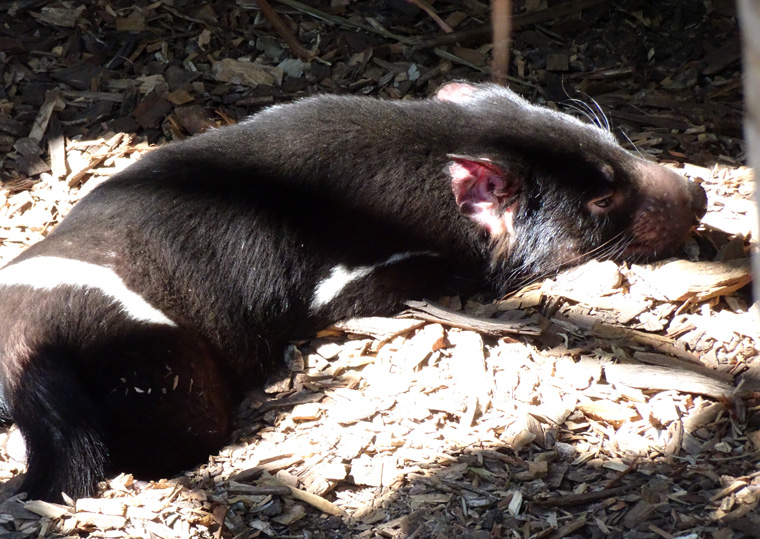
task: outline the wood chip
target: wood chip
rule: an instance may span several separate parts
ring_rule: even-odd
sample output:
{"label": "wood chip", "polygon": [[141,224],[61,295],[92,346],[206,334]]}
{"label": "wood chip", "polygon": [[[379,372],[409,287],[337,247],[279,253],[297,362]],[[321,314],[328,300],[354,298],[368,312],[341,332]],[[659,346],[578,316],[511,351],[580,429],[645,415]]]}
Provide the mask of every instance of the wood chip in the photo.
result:
{"label": "wood chip", "polygon": [[656,271],[647,269],[641,266],[632,266],[633,271],[643,280],[650,289],[652,297],[662,301],[685,301],[689,299],[700,301],[705,301],[714,297],[731,294],[751,281],[751,270],[748,258],[720,263],[704,262],[691,262],[683,260],[668,262],[658,267]]}
{"label": "wood chip", "polygon": [[57,519],[63,517],[63,516],[72,514],[71,508],[64,506],[39,500],[31,500],[23,504],[25,509],[41,516],[53,519]]}
{"label": "wood chip", "polygon": [[636,388],[640,388],[679,391],[709,396],[715,398],[723,398],[731,396],[735,389],[733,383],[726,382],[694,372],[684,371],[677,371],[669,368],[644,365],[618,364],[604,365],[605,376],[610,383],[625,385]]}
{"label": "wood chip", "polygon": [[268,86],[280,86],[282,82],[283,72],[277,68],[229,58],[226,58],[213,64],[212,73],[216,80],[255,88],[261,85]]}
{"label": "wood chip", "polygon": [[[290,490],[290,495],[294,498],[304,502],[328,514],[343,517],[347,516],[346,512],[336,505],[319,496],[288,486]],[[260,479],[259,484],[267,486],[283,486],[283,484],[274,477],[269,477]]]}

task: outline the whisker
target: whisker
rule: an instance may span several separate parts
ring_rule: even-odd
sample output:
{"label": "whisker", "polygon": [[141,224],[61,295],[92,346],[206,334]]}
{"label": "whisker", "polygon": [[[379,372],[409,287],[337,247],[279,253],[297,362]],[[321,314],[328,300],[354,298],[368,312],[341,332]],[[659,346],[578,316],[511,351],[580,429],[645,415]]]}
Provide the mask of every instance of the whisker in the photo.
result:
{"label": "whisker", "polygon": [[[588,109],[584,109],[578,104],[583,102],[579,100],[570,99],[563,102],[563,105],[572,110],[573,110],[582,115],[593,125],[599,126],[598,120],[595,115],[591,113]],[[577,101],[578,103],[576,103],[573,101]]]}
{"label": "whisker", "polygon": [[571,96],[565,85],[565,81],[562,79],[562,88],[568,99],[562,103],[566,106],[581,114],[593,124],[603,130],[610,131],[610,124],[606,116],[598,103],[591,98],[587,94],[583,93],[584,96],[592,101],[597,108],[591,107],[586,101]]}
{"label": "whisker", "polygon": [[618,131],[622,134],[625,139],[626,139],[633,149],[641,158],[646,159],[645,155],[643,154],[624,130],[620,129]]}
{"label": "whisker", "polygon": [[593,104],[596,110],[604,121],[604,126],[607,132],[611,132],[611,124],[608,117],[598,102],[590,96],[584,94]]}
{"label": "whisker", "polygon": [[605,125],[599,117],[596,110],[582,100],[575,98],[571,98],[564,103],[569,107],[577,111],[582,114],[591,121],[591,123],[601,129],[606,129]]}

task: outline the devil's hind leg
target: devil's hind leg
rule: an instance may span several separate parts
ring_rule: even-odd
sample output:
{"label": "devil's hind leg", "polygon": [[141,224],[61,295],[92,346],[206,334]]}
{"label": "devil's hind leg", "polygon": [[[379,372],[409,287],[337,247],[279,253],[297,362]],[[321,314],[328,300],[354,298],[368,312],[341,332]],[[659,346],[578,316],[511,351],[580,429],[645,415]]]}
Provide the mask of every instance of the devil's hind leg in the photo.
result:
{"label": "devil's hind leg", "polygon": [[109,413],[105,431],[114,470],[131,472],[138,477],[150,478],[165,477],[205,461],[225,443],[230,435],[234,405],[233,381],[227,373],[216,349],[191,331],[174,327],[146,327],[137,335],[128,335],[110,342],[103,355],[113,354],[112,349],[120,350],[113,359],[94,362],[101,366],[96,389],[98,403]]}
{"label": "devil's hind leg", "polygon": [[98,483],[110,473],[128,472],[147,479],[166,477],[204,461],[224,444],[230,434],[233,405],[228,376],[224,373],[217,352],[192,330],[168,325],[154,325],[124,320],[121,325],[112,325],[111,336],[106,331],[70,344],[30,345],[28,356],[12,364],[13,374],[5,379],[4,393],[10,412],[26,443],[28,470],[19,490],[27,492],[30,498],[60,500],[62,491],[74,498],[90,496],[96,493]]}
{"label": "devil's hind leg", "polygon": [[103,479],[108,463],[108,451],[104,439],[103,424],[104,418],[96,404],[87,393],[81,381],[68,366],[71,362],[65,351],[55,348],[35,350],[24,369],[9,391],[8,402],[14,420],[23,436],[27,451],[27,472],[19,490],[27,493],[30,498],[59,501],[63,492],[74,498],[90,496],[95,492],[98,481]]}

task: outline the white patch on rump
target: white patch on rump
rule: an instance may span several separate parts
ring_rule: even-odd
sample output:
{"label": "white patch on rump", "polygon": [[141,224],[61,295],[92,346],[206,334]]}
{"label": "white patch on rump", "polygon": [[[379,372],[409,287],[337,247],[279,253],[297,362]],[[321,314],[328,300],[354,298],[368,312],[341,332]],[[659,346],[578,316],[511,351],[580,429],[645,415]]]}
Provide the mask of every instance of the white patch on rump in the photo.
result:
{"label": "white patch on rump", "polygon": [[341,263],[331,267],[329,276],[319,281],[315,288],[310,305],[310,310],[315,311],[326,305],[338,296],[343,290],[348,285],[352,282],[367,276],[378,268],[390,265],[415,256],[437,256],[437,254],[432,252],[409,252],[394,254],[386,260],[377,264],[369,266],[358,266],[350,269]]}
{"label": "white patch on rump", "polygon": [[129,289],[115,272],[109,268],[77,260],[48,256],[41,256],[22,261],[0,270],[0,286],[26,286],[36,290],[52,290],[61,286],[71,286],[98,290],[120,304],[125,315],[137,321],[175,326],[175,323],[133,291]]}

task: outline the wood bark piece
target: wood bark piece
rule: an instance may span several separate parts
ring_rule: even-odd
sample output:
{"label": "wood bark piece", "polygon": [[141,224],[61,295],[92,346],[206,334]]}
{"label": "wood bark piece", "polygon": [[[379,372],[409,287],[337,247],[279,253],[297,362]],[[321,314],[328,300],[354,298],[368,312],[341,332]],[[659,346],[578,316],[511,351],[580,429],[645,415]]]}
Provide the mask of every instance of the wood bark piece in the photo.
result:
{"label": "wood bark piece", "polygon": [[40,158],[34,155],[24,156],[22,155],[17,158],[17,163],[20,170],[27,176],[35,176],[41,174],[41,173],[50,171],[50,166]]}
{"label": "wood bark piece", "polygon": [[639,500],[635,506],[623,517],[623,525],[630,529],[635,528],[642,523],[648,520],[656,509],[654,505],[644,500]]}
{"label": "wood bark piece", "polygon": [[122,32],[140,32],[146,30],[146,22],[144,17],[138,14],[137,9],[128,17],[120,17],[116,19],[115,24],[117,31]]}
{"label": "wood bark piece", "polygon": [[488,319],[451,311],[428,301],[410,301],[405,303],[413,310],[405,312],[404,316],[411,316],[434,322],[440,323],[449,326],[462,328],[498,336],[507,334],[528,335],[540,335],[540,329],[531,325],[514,322],[503,322],[496,320]]}
{"label": "wood bark piece", "polygon": [[301,490],[291,486],[285,485],[277,479],[273,477],[261,478],[259,485],[270,486],[286,486],[290,491],[290,495],[294,498],[302,501],[322,511],[331,515],[343,517],[347,516],[346,512],[336,505],[326,500],[320,496]]}
{"label": "wood bark piece", "polygon": [[44,517],[56,519],[66,515],[69,515],[73,512],[68,507],[39,500],[32,500],[24,503],[24,509]]}
{"label": "wood bark piece", "polygon": [[699,364],[700,359],[698,355],[676,346],[672,339],[658,335],[632,329],[615,327],[601,323],[596,323],[591,334],[599,338],[616,341],[628,341],[643,345],[650,346],[663,353],[672,355],[694,363]]}
{"label": "wood bark piece", "polygon": [[48,126],[48,147],[51,163],[51,170],[53,177],[57,179],[65,177],[68,173],[68,168],[66,160],[65,141],[62,128],[57,116],[53,115],[50,119]]}
{"label": "wood bark piece", "polygon": [[730,397],[735,389],[734,384],[712,378],[695,372],[683,371],[676,371],[670,368],[644,365],[624,364],[609,364],[604,366],[605,376],[609,383],[622,385],[640,389],[665,390],[671,390],[708,396],[714,398],[723,398]]}
{"label": "wood bark piece", "polygon": [[680,360],[661,354],[646,352],[635,352],[634,356],[637,360],[647,364],[670,368],[680,370],[691,371],[709,378],[715,379],[730,385],[734,385],[734,377],[730,374],[712,369],[696,363]]}
{"label": "wood bark piece", "polygon": [[215,122],[209,116],[204,108],[198,105],[192,105],[190,106],[182,106],[174,108],[174,114],[184,129],[191,135],[199,134],[209,129],[216,127]]}
{"label": "wood bark piece", "polygon": [[570,507],[595,502],[603,499],[610,498],[623,494],[636,487],[634,484],[608,489],[602,489],[598,491],[589,492],[578,494],[568,494],[553,498],[537,501],[538,504],[545,507]]}
{"label": "wood bark piece", "polygon": [[127,506],[124,500],[120,499],[105,499],[83,498],[76,501],[75,506],[75,510],[77,513],[81,512],[98,513],[115,516],[125,516]]}
{"label": "wood bark piece", "polygon": [[142,101],[138,104],[133,113],[136,120],[142,127],[148,129],[158,127],[167,114],[171,111],[171,104],[162,97],[159,92],[154,91],[150,91]]}
{"label": "wood bark piece", "polygon": [[86,7],[82,5],[73,9],[66,7],[49,6],[43,7],[39,13],[31,13],[32,16],[47,24],[68,28],[74,28],[79,18],[86,9]]}
{"label": "wood bark piece", "polygon": [[454,347],[452,351],[453,375],[457,381],[458,388],[465,396],[467,400],[466,410],[459,421],[462,426],[467,427],[472,425],[476,415],[485,410],[490,402],[489,393],[494,384],[490,376],[489,378],[484,351],[484,343],[480,334],[472,331],[460,331],[452,330],[449,334],[448,339]]}
{"label": "wood bark piece", "polygon": [[29,137],[24,137],[16,140],[13,147],[17,151],[24,156],[30,157],[34,157],[38,156],[43,152],[39,145],[39,140]]}
{"label": "wood bark piece", "polygon": [[238,494],[259,495],[286,495],[290,494],[290,488],[284,485],[280,486],[274,485],[250,485],[241,483],[231,480],[227,492]]}
{"label": "wood bark piece", "polygon": [[632,269],[649,287],[654,298],[663,301],[684,301],[691,299],[698,301],[705,301],[714,297],[730,294],[752,281],[750,260],[746,258],[717,263],[711,262],[692,262],[685,260],[676,260],[660,265],[654,270],[634,265]]}
{"label": "wood bark piece", "polygon": [[127,518],[123,517],[96,513],[78,512],[73,516],[74,526],[85,529],[93,527],[104,530],[113,529],[121,529],[125,527]]}
{"label": "wood bark piece", "polygon": [[80,61],[68,67],[59,70],[52,73],[53,78],[70,86],[78,90],[89,91],[94,91],[98,89],[99,82],[105,79],[109,73],[107,70],[86,61]]}
{"label": "wood bark piece", "polygon": [[35,140],[39,143],[42,139],[46,131],[53,112],[60,99],[60,92],[58,89],[54,89],[47,92],[44,103],[42,104],[33,124],[30,132],[29,137]]}
{"label": "wood bark piece", "polygon": [[282,82],[283,72],[279,68],[262,65],[258,65],[251,62],[226,58],[213,64],[212,71],[214,78],[218,81],[232,83],[255,88],[261,85],[266,86],[280,86]]}
{"label": "wood bark piece", "polygon": [[66,180],[68,186],[72,187],[76,185],[95,167],[104,162],[107,158],[120,156],[127,152],[129,143],[133,139],[124,133],[118,133],[106,142],[104,146],[100,148],[96,154],[90,155],[86,163],[79,169],[70,173]]}
{"label": "wood bark piece", "polygon": [[586,517],[580,517],[564,525],[558,529],[553,533],[549,535],[547,539],[560,539],[569,535],[570,535],[584,527],[587,523]]}
{"label": "wood bark piece", "polygon": [[394,362],[398,364],[403,365],[408,369],[412,369],[416,368],[428,357],[434,352],[438,350],[446,347],[444,327],[439,324],[426,324],[409,339],[399,351],[397,358]]}
{"label": "wood bark piece", "polygon": [[629,407],[606,399],[579,404],[577,409],[591,418],[620,427],[625,422],[637,416],[637,412]]}
{"label": "wood bark piece", "polygon": [[336,323],[332,327],[343,332],[361,335],[366,335],[374,338],[380,341],[387,341],[398,335],[423,326],[425,322],[421,320],[378,317],[364,317],[362,318],[350,319]]}

